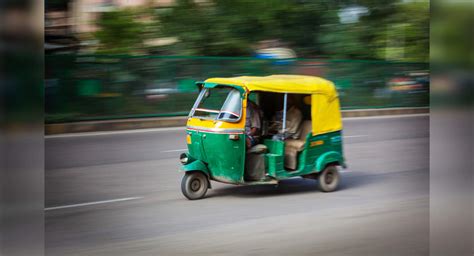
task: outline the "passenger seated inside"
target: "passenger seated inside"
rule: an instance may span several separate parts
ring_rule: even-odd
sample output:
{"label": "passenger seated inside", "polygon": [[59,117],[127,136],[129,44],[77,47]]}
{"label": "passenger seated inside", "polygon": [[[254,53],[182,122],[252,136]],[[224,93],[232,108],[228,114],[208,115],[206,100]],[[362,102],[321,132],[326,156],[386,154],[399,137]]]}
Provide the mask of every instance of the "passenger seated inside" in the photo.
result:
{"label": "passenger seated inside", "polygon": [[269,133],[274,135],[273,139],[285,140],[289,138],[294,139],[298,139],[300,134],[299,135],[299,130],[301,122],[303,118],[302,112],[300,110],[296,105],[296,100],[294,95],[289,95],[287,100],[287,104],[286,123],[285,131],[282,131],[283,109],[276,112],[272,119],[271,124],[269,128]]}
{"label": "passenger seated inside", "polygon": [[311,120],[304,120],[301,126],[299,133],[300,135],[298,139],[289,139],[285,140],[285,150],[284,165],[286,169],[291,170],[296,170],[298,162],[298,153],[303,151],[306,142],[306,138],[308,134],[312,132],[312,125]]}
{"label": "passenger seated inside", "polygon": [[298,162],[298,153],[303,150],[307,134],[312,130],[311,121],[308,120],[303,122],[303,116],[302,112],[296,103],[298,102],[296,95],[289,94],[287,101],[287,105],[286,124],[285,131],[282,131],[283,110],[277,111],[273,117],[269,129],[269,133],[273,135],[272,139],[277,140],[285,140],[285,150],[284,165],[286,170],[296,170]]}

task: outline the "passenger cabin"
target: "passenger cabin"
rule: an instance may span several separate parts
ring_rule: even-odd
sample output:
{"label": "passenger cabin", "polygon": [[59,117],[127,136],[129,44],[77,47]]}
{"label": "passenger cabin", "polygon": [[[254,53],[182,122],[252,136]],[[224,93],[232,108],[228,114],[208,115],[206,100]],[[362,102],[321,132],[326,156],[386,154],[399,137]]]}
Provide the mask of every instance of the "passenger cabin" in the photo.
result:
{"label": "passenger cabin", "polygon": [[[333,83],[322,78],[309,76],[289,75],[274,75],[262,77],[245,76],[228,78],[212,78],[197,84],[202,88],[227,88],[240,96],[242,101],[237,100],[227,97],[223,104],[226,111],[219,112],[225,122],[216,126],[228,129],[244,130],[248,141],[249,119],[257,117],[256,125],[257,131],[251,136],[253,140],[250,145],[245,146],[244,172],[240,179],[238,175],[234,177],[221,177],[217,175],[212,179],[233,183],[265,182],[270,180],[296,176],[310,176],[316,172],[320,171],[330,163],[345,166],[342,154],[342,125],[338,95]],[[193,107],[190,117],[201,110],[198,104]],[[198,121],[190,121],[187,126],[199,125]]]}

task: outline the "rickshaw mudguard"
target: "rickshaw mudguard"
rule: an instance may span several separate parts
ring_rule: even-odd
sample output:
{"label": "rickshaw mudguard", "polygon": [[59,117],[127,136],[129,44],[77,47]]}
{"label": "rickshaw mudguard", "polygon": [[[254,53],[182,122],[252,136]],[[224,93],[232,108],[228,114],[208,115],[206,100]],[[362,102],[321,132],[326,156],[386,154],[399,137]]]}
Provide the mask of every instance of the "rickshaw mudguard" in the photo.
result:
{"label": "rickshaw mudguard", "polygon": [[181,166],[180,170],[185,172],[198,171],[202,172],[203,173],[209,178],[210,177],[210,173],[205,163],[200,160],[196,160],[188,164]]}
{"label": "rickshaw mudguard", "polygon": [[338,165],[345,166],[344,160],[342,156],[339,152],[335,151],[331,151],[327,152],[318,157],[315,164],[315,168],[317,172],[323,171],[327,164],[332,163],[337,163]]}

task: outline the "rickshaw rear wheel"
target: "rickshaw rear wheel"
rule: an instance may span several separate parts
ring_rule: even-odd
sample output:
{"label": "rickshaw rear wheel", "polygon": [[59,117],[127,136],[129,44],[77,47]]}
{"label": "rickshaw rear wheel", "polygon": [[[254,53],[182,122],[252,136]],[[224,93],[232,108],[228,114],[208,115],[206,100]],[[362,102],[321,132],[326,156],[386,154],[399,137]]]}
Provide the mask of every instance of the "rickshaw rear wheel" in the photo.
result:
{"label": "rickshaw rear wheel", "polygon": [[340,178],[337,166],[333,165],[330,165],[325,168],[320,174],[318,178],[319,187],[322,192],[330,192],[335,191],[338,187],[340,180]]}
{"label": "rickshaw rear wheel", "polygon": [[182,179],[181,185],[181,189],[183,194],[187,199],[191,200],[195,200],[200,199],[204,197],[208,189],[209,185],[209,181],[205,174],[197,171],[195,172],[189,172],[184,175]]}

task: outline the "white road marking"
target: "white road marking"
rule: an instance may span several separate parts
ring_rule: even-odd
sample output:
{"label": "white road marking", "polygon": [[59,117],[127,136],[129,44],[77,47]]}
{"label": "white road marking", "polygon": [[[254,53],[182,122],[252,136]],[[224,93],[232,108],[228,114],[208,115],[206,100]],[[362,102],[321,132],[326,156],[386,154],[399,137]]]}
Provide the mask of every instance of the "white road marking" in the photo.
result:
{"label": "white road marking", "polygon": [[78,207],[93,205],[109,203],[125,201],[134,200],[144,198],[142,197],[131,197],[127,198],[124,198],[108,200],[92,202],[76,204],[70,205],[60,206],[45,208],[44,210],[46,211],[62,209]]}
{"label": "white road marking", "polygon": [[186,151],[189,149],[176,149],[174,150],[169,150],[161,151],[161,153],[176,152]]}
{"label": "white road marking", "polygon": [[343,138],[351,138],[364,137],[368,137],[368,135],[346,135],[348,136],[343,136]]}
{"label": "white road marking", "polygon": [[[128,130],[116,131],[94,132],[70,133],[65,134],[47,135],[45,137],[46,139],[63,138],[73,137],[94,136],[108,135],[125,134],[142,133],[151,132],[155,132],[176,131],[185,130],[184,126],[180,127],[170,127],[156,128],[140,129]],[[401,118],[414,117],[429,116],[429,113],[424,113],[420,114],[413,114],[393,115],[379,116],[357,117],[351,117],[343,118],[343,120],[351,121],[354,120],[380,119],[395,118]]]}

